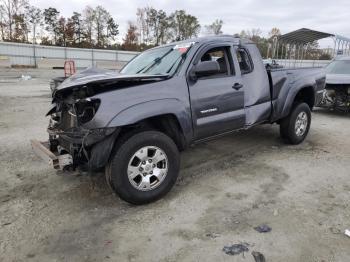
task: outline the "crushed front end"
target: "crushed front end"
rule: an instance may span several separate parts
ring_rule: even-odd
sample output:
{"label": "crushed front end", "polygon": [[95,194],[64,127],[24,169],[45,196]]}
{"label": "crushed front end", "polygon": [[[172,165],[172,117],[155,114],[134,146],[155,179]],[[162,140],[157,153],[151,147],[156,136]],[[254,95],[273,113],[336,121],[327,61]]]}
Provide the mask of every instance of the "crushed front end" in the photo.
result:
{"label": "crushed front end", "polygon": [[72,171],[78,169],[82,171],[92,173],[101,169],[106,165],[115,140],[119,132],[118,128],[114,127],[110,128],[89,128],[87,124],[92,120],[100,106],[100,100],[88,97],[88,95],[80,91],[76,92],[72,91],[68,96],[55,96],[53,100],[53,107],[46,115],[50,117],[48,129],[49,141],[41,143],[35,140],[32,141],[32,146],[37,155],[54,166],[53,168],[68,171]]}
{"label": "crushed front end", "polygon": [[49,137],[48,141],[41,143],[36,140],[32,141],[32,146],[36,154],[46,161],[53,165],[55,169],[72,170],[79,169],[93,173],[105,167],[108,162],[110,156],[115,142],[121,130],[121,126],[110,126],[109,124],[120,111],[130,106],[130,102],[122,100],[128,96],[119,96],[117,90],[147,84],[158,82],[167,79],[168,75],[124,75],[118,74],[112,71],[95,68],[89,68],[66,79],[62,82],[54,85],[52,96],[52,108],[47,114],[50,118],[48,129]]}
{"label": "crushed front end", "polygon": [[347,113],[350,112],[350,84],[327,84],[325,90],[323,94],[323,98],[319,106],[322,107],[330,108],[334,110]]}

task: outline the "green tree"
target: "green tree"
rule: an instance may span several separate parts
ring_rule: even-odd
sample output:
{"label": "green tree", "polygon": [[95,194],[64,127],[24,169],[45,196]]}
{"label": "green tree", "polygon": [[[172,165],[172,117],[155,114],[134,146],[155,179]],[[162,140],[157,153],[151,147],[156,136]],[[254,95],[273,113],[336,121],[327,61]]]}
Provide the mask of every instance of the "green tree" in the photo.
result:
{"label": "green tree", "polygon": [[156,45],[161,44],[165,44],[170,36],[171,20],[170,20],[165,11],[161,10],[159,10],[157,14],[157,28],[156,41]]}
{"label": "green tree", "polygon": [[169,18],[171,30],[172,30],[172,40],[178,41],[187,39],[192,37],[196,37],[197,36],[199,32],[201,27],[196,17],[186,13],[184,10],[176,10],[175,12],[171,14]]}
{"label": "green tree", "polygon": [[54,41],[56,41],[56,45],[63,46],[67,46],[67,42],[66,27],[67,22],[65,18],[64,17],[60,17],[58,20],[58,23],[56,29],[57,39]]}
{"label": "green tree", "polygon": [[101,6],[97,6],[94,11],[95,15],[94,18],[95,18],[94,22],[96,33],[96,43],[97,47],[101,47],[100,48],[105,46],[106,38],[106,34],[104,34],[104,28],[106,28],[107,23],[108,19],[109,21],[110,15],[106,9]]}
{"label": "green tree", "polygon": [[147,20],[152,39],[151,42],[156,45],[163,44],[167,41],[168,31],[170,28],[169,20],[165,11],[161,10],[157,10],[153,8],[149,8],[146,13],[147,17]]}
{"label": "green tree", "polygon": [[45,8],[43,14],[44,16],[45,26],[46,24],[45,29],[49,32],[51,32],[54,38],[54,44],[56,45],[57,40],[57,36],[59,32],[59,15],[60,13],[56,8],[50,7],[46,9]]}
{"label": "green tree", "polygon": [[83,23],[82,16],[81,14],[77,12],[73,12],[73,14],[71,18],[71,22],[74,29],[74,35],[73,39],[74,45],[80,46],[81,42],[82,42],[83,30]]}
{"label": "green tree", "polygon": [[107,19],[106,33],[107,41],[111,40],[114,41],[116,36],[119,34],[119,29],[118,31],[119,26],[112,17],[109,17],[108,21]]}

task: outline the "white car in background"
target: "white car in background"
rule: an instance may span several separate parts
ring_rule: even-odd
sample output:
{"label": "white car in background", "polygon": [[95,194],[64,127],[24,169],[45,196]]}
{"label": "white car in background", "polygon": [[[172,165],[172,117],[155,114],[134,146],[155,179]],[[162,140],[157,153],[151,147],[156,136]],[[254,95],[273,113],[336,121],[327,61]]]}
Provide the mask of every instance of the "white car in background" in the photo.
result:
{"label": "white car in background", "polygon": [[332,109],[343,112],[350,112],[350,56],[341,56],[337,57],[325,67],[326,73],[326,87],[323,99],[319,106],[322,107],[332,108]]}

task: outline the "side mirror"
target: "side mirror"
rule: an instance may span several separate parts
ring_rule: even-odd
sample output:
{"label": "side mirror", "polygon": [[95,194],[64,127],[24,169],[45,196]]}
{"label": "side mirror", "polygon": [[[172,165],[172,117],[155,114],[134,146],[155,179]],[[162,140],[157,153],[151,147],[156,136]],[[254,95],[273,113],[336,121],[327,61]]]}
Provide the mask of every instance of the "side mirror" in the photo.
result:
{"label": "side mirror", "polygon": [[196,65],[193,70],[191,75],[194,80],[196,80],[198,77],[209,76],[220,72],[220,66],[218,62],[216,61],[203,61]]}

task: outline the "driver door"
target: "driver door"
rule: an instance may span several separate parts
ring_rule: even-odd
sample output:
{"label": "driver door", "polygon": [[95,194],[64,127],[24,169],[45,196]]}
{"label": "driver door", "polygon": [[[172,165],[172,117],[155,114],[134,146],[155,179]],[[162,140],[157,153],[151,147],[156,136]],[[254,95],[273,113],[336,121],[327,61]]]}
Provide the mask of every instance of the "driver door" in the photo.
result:
{"label": "driver door", "polygon": [[195,141],[244,127],[245,123],[244,100],[244,87],[242,81],[241,76],[237,74],[235,68],[239,68],[235,58],[232,45],[224,44],[221,45],[212,45],[204,47],[197,55],[190,70],[191,74],[195,73],[196,65],[205,61],[215,61],[219,64],[220,70],[212,74],[204,76],[198,76],[194,81],[191,77],[188,82],[191,104]]}

